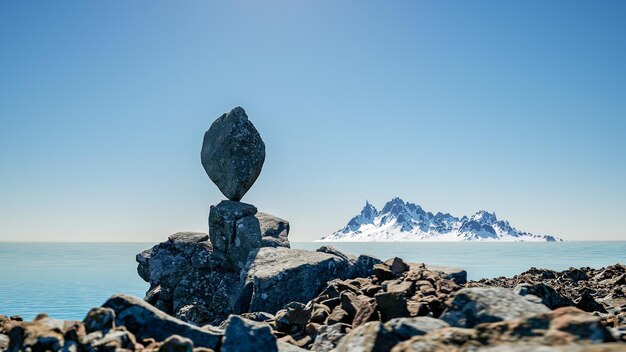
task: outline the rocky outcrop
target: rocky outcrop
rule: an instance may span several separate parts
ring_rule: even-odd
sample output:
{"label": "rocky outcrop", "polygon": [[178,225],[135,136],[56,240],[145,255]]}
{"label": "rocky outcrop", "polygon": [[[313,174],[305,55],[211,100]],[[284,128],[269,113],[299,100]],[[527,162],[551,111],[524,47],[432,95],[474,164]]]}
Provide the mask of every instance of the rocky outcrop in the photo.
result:
{"label": "rocky outcrop", "polygon": [[290,225],[288,221],[267,213],[259,212],[255,215],[259,222],[262,238],[261,247],[283,247],[290,248],[290,244],[288,238],[290,227]]}
{"label": "rocky outcrop", "polygon": [[249,120],[247,115],[243,108],[237,107],[224,114],[214,121],[210,128],[205,132],[201,153],[201,161],[208,176],[228,199],[234,201],[239,201],[254,183],[260,174],[265,158],[265,145],[260,135],[254,126]]}

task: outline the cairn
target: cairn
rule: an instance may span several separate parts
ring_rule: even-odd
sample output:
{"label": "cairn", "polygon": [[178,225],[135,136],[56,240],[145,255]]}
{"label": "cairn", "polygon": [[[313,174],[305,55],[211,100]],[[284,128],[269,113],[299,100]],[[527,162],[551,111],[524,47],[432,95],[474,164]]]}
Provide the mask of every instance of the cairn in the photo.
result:
{"label": "cairn", "polygon": [[[265,145],[259,133],[250,120],[243,108],[237,107],[217,118],[205,133],[201,154],[202,164],[207,174],[227,199],[210,207],[209,222],[209,234],[213,249],[210,260],[211,267],[240,272],[246,263],[250,252],[263,246],[280,246],[289,247],[288,236],[288,223],[271,215],[259,213],[254,205],[244,203],[240,201],[254,183],[260,174],[265,160]],[[271,233],[264,242],[259,218],[274,225],[285,223],[283,232]]]}

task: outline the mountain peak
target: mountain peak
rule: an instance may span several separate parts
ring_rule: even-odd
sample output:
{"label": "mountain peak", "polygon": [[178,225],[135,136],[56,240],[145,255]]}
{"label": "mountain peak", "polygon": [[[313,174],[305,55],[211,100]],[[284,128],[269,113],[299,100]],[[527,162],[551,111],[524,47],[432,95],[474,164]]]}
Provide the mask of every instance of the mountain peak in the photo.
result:
{"label": "mountain peak", "polygon": [[563,241],[557,237],[544,235],[536,235],[531,233],[520,231],[513,227],[505,220],[498,220],[495,213],[482,210],[469,217],[465,216],[458,218],[447,213],[438,212],[434,214],[424,210],[418,205],[404,201],[399,197],[395,197],[384,205],[383,209],[379,212],[367,199],[364,207],[358,215],[351,219],[344,228],[321,240],[326,241]]}

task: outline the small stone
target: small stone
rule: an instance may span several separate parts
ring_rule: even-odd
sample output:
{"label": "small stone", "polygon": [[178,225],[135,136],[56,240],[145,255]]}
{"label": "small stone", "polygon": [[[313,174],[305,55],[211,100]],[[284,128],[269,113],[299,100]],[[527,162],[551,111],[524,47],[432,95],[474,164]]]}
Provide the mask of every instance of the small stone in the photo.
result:
{"label": "small stone", "polygon": [[394,318],[405,317],[409,317],[409,313],[407,307],[407,301],[405,295],[401,293],[397,292],[383,292],[375,295],[375,297],[381,317],[381,320],[384,322]]}
{"label": "small stone", "polygon": [[389,351],[399,340],[389,329],[379,322],[369,322],[354,329],[348,333],[345,337],[341,339],[335,350],[337,352],[354,352],[352,351],[368,352]]}
{"label": "small stone", "polygon": [[385,261],[385,263],[389,268],[393,274],[397,276],[409,270],[409,265],[402,260],[401,258],[395,257]]}
{"label": "small stone", "polygon": [[430,332],[449,326],[447,323],[439,319],[428,317],[416,317],[412,318],[396,318],[389,321],[385,324],[392,332],[402,340],[406,340],[414,336],[424,335]]}
{"label": "small stone", "polygon": [[243,108],[238,107],[222,115],[214,122],[205,134],[201,154],[201,161],[208,176],[228,199],[234,201],[239,201],[255,182],[261,171],[265,158],[265,145],[260,135],[254,126],[249,120]]}

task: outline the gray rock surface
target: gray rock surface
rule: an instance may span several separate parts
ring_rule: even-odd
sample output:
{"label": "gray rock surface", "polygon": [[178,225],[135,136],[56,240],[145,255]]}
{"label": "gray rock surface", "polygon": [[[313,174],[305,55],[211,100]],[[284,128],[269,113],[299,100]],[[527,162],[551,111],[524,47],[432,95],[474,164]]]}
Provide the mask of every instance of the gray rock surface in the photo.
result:
{"label": "gray rock surface", "polygon": [[430,332],[449,326],[449,324],[442,320],[430,317],[424,317],[399,318],[393,319],[385,323],[385,326],[393,332],[401,340],[405,340],[415,336],[425,335]]}
{"label": "gray rock surface", "polygon": [[290,248],[290,244],[288,239],[288,235],[290,230],[290,225],[288,221],[267,213],[259,212],[255,215],[258,220],[260,225],[262,240],[262,247],[283,247]]}
{"label": "gray rock surface", "polygon": [[237,107],[217,118],[205,133],[201,153],[201,161],[208,176],[229,200],[239,201],[255,182],[261,171],[265,158],[265,145],[260,135],[254,126],[249,120],[243,108]]}
{"label": "gray rock surface", "polygon": [[141,299],[122,294],[117,294],[108,299],[103,305],[103,307],[112,309],[116,315],[116,325],[123,326],[129,331],[134,334],[137,339],[153,338],[158,341],[162,341],[173,335],[179,335],[190,339],[194,341],[196,347],[205,347],[215,349],[219,346],[221,340],[221,336],[212,332],[202,329],[174,318],[164,313]]}
{"label": "gray rock surface", "polygon": [[356,271],[356,275],[359,277],[367,277],[374,274],[374,265],[380,264],[384,263],[379,259],[370,255],[363,254],[358,256],[354,262],[355,267]]}
{"label": "gray rock surface", "polygon": [[106,308],[99,307],[95,308],[92,308],[87,314],[83,321],[84,326],[87,333],[90,333],[94,331],[100,331],[107,332],[115,327],[115,313],[112,309]]}
{"label": "gray rock surface", "polygon": [[534,303],[516,294],[510,289],[493,287],[495,288],[467,288],[459,290],[454,297],[449,307],[442,314],[441,319],[445,321],[452,326],[457,327],[473,327],[478,324],[482,323],[503,321],[526,317],[533,314],[549,312],[550,310],[542,304]]}
{"label": "gray rock surface", "polygon": [[266,352],[278,351],[277,342],[276,338],[269,324],[251,321],[234,315],[228,318],[226,325],[221,352],[245,352],[268,351]]}
{"label": "gray rock surface", "polygon": [[337,323],[339,324],[328,325],[324,325],[320,327],[318,331],[315,339],[311,349],[312,351],[321,352],[328,352],[335,348],[339,342],[346,334],[346,324]]}
{"label": "gray rock surface", "polygon": [[352,330],[342,339],[340,341],[335,350],[337,352],[376,352],[389,351],[399,340],[392,332],[392,331],[380,322],[369,322]]}
{"label": "gray rock surface", "polygon": [[242,312],[249,311],[253,312],[258,311],[268,312],[273,314],[291,302],[307,302],[316,296],[324,287],[327,281],[337,278],[346,278],[353,273],[353,266],[349,261],[330,254],[296,249],[264,247],[250,253],[248,263],[241,274],[243,288],[240,297],[237,311]]}
{"label": "gray rock surface", "polygon": [[210,207],[209,222],[209,234],[213,252],[211,255],[211,265],[214,267],[222,267],[228,270],[232,270],[239,272],[243,267],[250,251],[260,247],[261,243],[261,233],[259,221],[254,215],[257,213],[257,209],[252,205],[244,203],[231,201],[223,201],[216,205]]}
{"label": "gray rock surface", "polygon": [[193,341],[187,338],[177,335],[172,335],[166,339],[160,347],[158,352],[193,352],[194,345]]}

